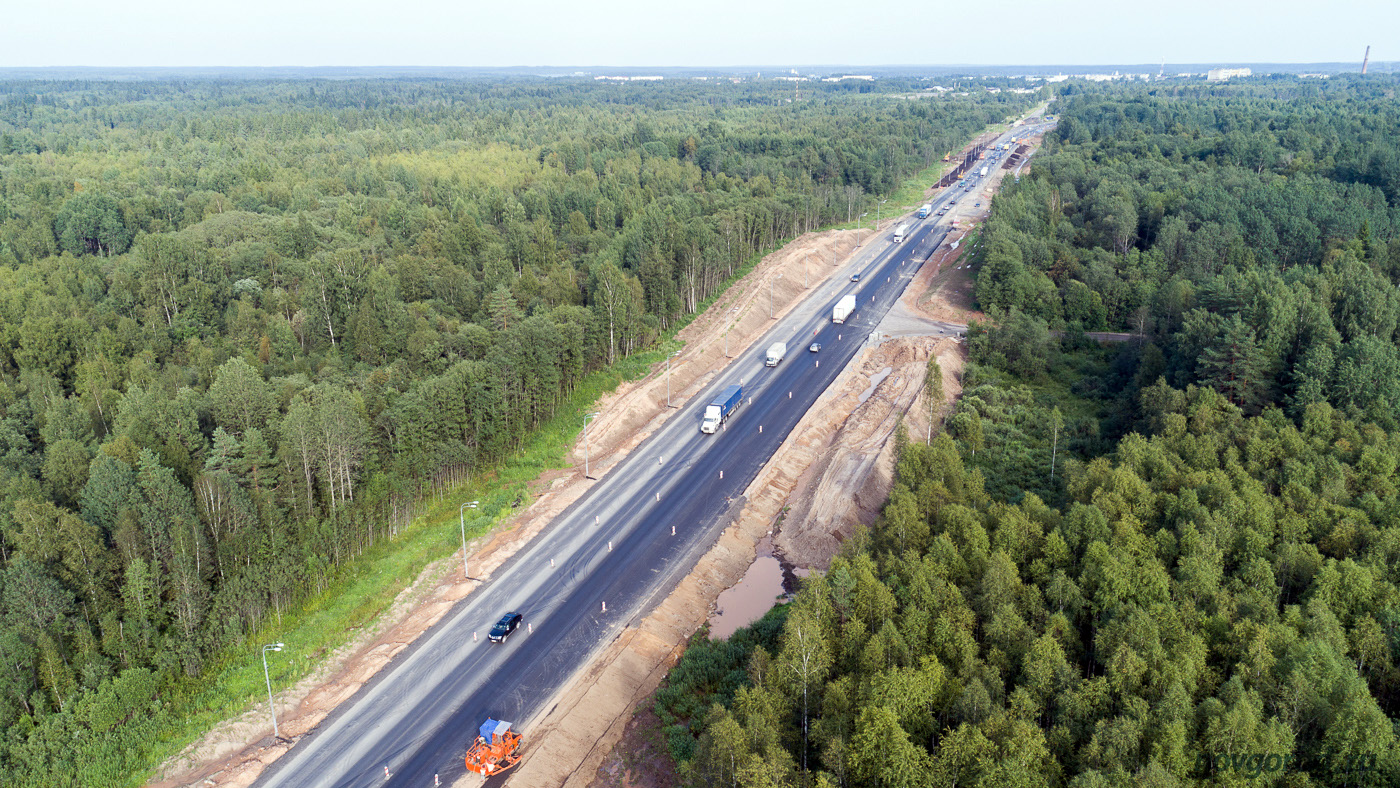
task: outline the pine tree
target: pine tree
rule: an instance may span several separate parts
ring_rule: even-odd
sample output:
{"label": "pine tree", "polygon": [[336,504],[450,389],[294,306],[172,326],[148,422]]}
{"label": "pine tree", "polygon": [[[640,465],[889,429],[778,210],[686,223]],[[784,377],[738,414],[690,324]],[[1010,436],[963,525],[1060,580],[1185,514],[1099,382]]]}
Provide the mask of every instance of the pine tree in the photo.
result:
{"label": "pine tree", "polygon": [[1240,319],[1239,315],[1234,315],[1226,326],[1225,333],[1203,352],[1198,362],[1198,372],[1203,382],[1219,391],[1232,403],[1253,412],[1262,400],[1267,382],[1264,378],[1264,355],[1256,342],[1254,330]]}

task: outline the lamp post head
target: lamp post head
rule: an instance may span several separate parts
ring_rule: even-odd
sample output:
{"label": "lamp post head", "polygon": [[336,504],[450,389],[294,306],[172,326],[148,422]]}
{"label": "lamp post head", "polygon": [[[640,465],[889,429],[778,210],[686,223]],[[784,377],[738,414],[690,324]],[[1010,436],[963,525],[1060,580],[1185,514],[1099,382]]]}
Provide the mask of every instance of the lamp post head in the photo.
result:
{"label": "lamp post head", "polygon": [[279,652],[284,648],[284,644],[280,642],[271,644],[264,646],[264,650],[270,650]]}

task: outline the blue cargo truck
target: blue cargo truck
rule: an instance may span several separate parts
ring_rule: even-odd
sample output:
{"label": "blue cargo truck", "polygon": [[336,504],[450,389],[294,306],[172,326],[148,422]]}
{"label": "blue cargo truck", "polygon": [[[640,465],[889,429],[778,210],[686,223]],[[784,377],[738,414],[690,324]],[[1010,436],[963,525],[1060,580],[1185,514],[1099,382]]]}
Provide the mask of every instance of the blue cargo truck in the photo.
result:
{"label": "blue cargo truck", "polygon": [[742,404],[743,396],[742,385],[732,384],[723,389],[706,408],[701,427],[702,433],[711,434],[716,432],[721,424]]}

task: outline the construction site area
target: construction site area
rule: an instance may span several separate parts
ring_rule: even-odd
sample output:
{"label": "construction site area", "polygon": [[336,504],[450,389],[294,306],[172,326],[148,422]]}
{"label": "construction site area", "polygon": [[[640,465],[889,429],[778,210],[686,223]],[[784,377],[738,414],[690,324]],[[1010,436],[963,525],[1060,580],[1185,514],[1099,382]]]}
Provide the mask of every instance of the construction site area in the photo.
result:
{"label": "construction site area", "polygon": [[[958,399],[965,354],[960,339],[933,328],[935,323],[963,325],[980,316],[973,309],[970,247],[985,207],[960,211],[967,224],[951,232],[919,269],[869,342],[818,399],[749,486],[741,510],[690,574],[637,624],[626,627],[538,717],[462,733],[467,772],[456,784],[471,785],[509,769],[509,785],[613,788],[667,785],[662,758],[637,758],[648,749],[648,698],[677,659],[690,635],[706,625],[743,626],[791,591],[799,574],[822,570],[857,524],[873,522],[888,496],[894,469],[894,431],[901,420],[912,435],[926,435]],[[840,273],[874,232],[862,229],[808,233],[770,254],[677,335],[684,350],[646,378],[624,384],[600,401],[588,430],[590,472],[600,478],[677,412],[666,398],[687,399],[712,381],[732,358],[755,348],[771,324]],[[385,614],[324,661],[319,671],[281,694],[283,738],[309,733],[479,585],[452,572],[453,558],[428,565]],[[167,764],[151,787],[252,785],[266,766],[290,750],[289,739],[266,736],[265,715],[252,712],[222,724]],[[582,440],[575,448],[574,466],[540,475],[530,505],[471,546],[475,576],[487,577],[587,491]],[[943,402],[926,403],[923,384],[929,358],[937,358],[943,375]],[[989,197],[1012,164],[1010,158],[984,185]],[[978,159],[979,145],[960,154],[964,173]],[[1023,160],[1030,138],[1013,153]],[[957,182],[950,172],[938,184]],[[736,590],[719,605],[722,592]]]}

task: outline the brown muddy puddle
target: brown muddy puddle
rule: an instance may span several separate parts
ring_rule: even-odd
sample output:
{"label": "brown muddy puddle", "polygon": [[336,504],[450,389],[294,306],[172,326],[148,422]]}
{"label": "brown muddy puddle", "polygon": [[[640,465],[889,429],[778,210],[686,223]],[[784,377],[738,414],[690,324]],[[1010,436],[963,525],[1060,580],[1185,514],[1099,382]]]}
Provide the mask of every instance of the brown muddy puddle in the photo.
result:
{"label": "brown muddy puddle", "polygon": [[871,377],[869,387],[862,392],[859,396],[859,402],[863,403],[867,401],[881,382],[883,382],[892,372],[892,367],[887,367],[882,370]]}
{"label": "brown muddy puddle", "polygon": [[766,536],[758,543],[756,558],[739,582],[719,595],[709,621],[711,639],[724,640],[740,628],[756,622],[776,604],[779,598],[795,588],[796,575],[791,567],[786,567],[774,553],[771,536]]}

